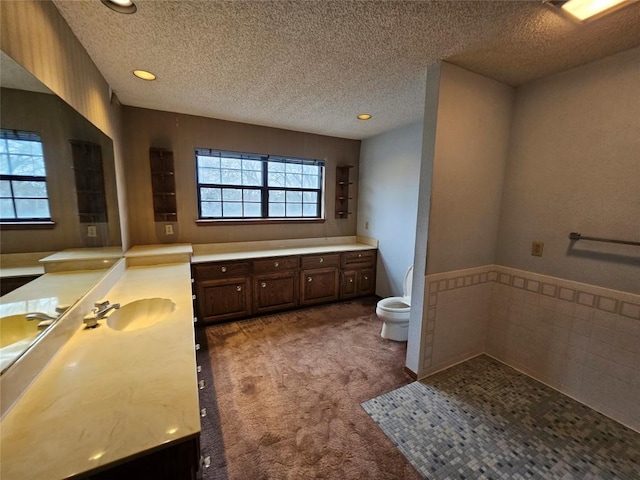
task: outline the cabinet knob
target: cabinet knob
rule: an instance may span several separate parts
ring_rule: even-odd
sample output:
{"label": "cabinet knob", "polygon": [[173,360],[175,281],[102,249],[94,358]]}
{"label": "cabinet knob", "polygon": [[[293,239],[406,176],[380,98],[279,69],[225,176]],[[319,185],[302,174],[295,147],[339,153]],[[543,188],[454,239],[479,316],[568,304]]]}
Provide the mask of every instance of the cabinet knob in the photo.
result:
{"label": "cabinet knob", "polygon": [[276,267],[276,269],[279,265],[279,262],[275,261],[277,262],[274,262],[274,267]]}
{"label": "cabinet knob", "polygon": [[368,280],[368,276],[364,276],[364,279],[367,280]]}
{"label": "cabinet knob", "polygon": [[358,254],[358,258],[361,258],[362,255],[360,254]]}
{"label": "cabinet knob", "polygon": [[204,418],[205,417],[207,416],[207,410],[206,408],[202,408],[200,411],[200,416]]}
{"label": "cabinet knob", "polygon": [[237,287],[236,285],[236,291],[241,292],[242,290],[242,286],[238,285]]}
{"label": "cabinet knob", "polygon": [[266,282],[262,282],[261,285],[262,288],[266,288],[267,285]]}
{"label": "cabinet knob", "polygon": [[349,278],[349,283],[353,283],[353,279],[351,278]]}
{"label": "cabinet knob", "polygon": [[323,263],[324,261],[325,260],[321,257],[319,260],[319,263]]}
{"label": "cabinet knob", "polygon": [[223,273],[227,271],[227,267],[226,266],[222,266],[220,270],[222,271],[220,272],[224,272]]}
{"label": "cabinet knob", "polygon": [[198,383],[198,386],[200,390],[204,389],[206,385],[204,380],[200,380]]}
{"label": "cabinet knob", "polygon": [[307,280],[307,282],[310,282],[308,283],[312,282],[312,277],[308,277]]}
{"label": "cabinet knob", "polygon": [[199,365],[197,365],[197,371],[199,374],[202,370],[202,367]]}
{"label": "cabinet knob", "polygon": [[196,351],[200,350],[200,344],[198,343],[195,344],[195,349]]}

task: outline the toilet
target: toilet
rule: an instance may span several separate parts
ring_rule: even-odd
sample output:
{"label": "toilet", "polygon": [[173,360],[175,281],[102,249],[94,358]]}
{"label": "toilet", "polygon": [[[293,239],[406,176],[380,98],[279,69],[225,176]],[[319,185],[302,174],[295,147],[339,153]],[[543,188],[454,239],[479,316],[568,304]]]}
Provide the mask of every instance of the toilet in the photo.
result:
{"label": "toilet", "polygon": [[403,297],[389,297],[381,300],[377,303],[376,310],[376,314],[383,322],[381,333],[381,337],[386,339],[398,341],[408,341],[408,332],[411,301],[411,294],[413,270],[413,264],[407,271],[404,277],[403,286]]}

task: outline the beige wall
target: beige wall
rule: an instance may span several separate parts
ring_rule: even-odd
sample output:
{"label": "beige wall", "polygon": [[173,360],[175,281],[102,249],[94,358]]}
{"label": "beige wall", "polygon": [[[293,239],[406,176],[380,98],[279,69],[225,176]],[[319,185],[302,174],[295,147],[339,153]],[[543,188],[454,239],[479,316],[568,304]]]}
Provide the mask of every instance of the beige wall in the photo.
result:
{"label": "beige wall", "polygon": [[[123,106],[125,150],[127,158],[126,176],[131,239],[133,245],[166,242],[204,243],[335,236],[356,234],[357,181],[360,141],[349,140],[194,116]],[[326,222],[261,225],[232,225],[198,226],[195,222],[197,218],[197,199],[195,157],[194,150],[197,147],[256,153],[284,155],[325,160],[325,198]],[[178,211],[178,221],[174,225],[175,235],[164,235],[164,223],[155,223],[153,215],[149,155],[149,147],[169,148],[174,154]],[[335,167],[340,164],[354,165],[351,171],[353,199],[350,204],[353,214],[347,219],[334,219]]]}
{"label": "beige wall", "polygon": [[[0,250],[4,253],[18,253],[38,251],[53,251],[81,247],[120,245],[119,215],[117,202],[112,142],[82,116],[55,95],[2,88],[0,98],[0,123],[3,128],[37,132],[41,137],[47,175],[47,187],[51,217],[55,224],[54,229],[3,230],[0,239]],[[91,238],[87,236],[87,224],[79,224],[75,179],[73,172],[73,161],[69,140],[79,140],[92,142],[101,146],[108,213],[108,218],[111,228],[105,223],[96,224],[98,236]]]}
{"label": "beige wall", "polygon": [[[640,47],[518,88],[512,125],[509,161],[506,172],[496,263],[511,267],[629,292],[640,293],[640,255],[637,247],[579,241],[572,250],[568,235],[572,230],[586,235],[640,241]],[[544,240],[544,255],[536,258],[530,255],[532,240]]]}
{"label": "beige wall", "polygon": [[480,266],[493,263],[498,230],[503,178],[509,138],[509,129],[514,92],[512,88],[482,76],[443,62],[440,77],[431,199],[427,261],[427,274],[431,274]]}
{"label": "beige wall", "polygon": [[[126,202],[124,186],[120,137],[120,107],[116,100],[111,101],[109,86],[83,47],[53,4],[48,1],[10,1],[2,0],[0,4],[0,44],[3,51],[24,67],[52,91],[59,96],[113,140],[117,175],[119,188],[118,195],[118,202],[121,212],[126,210]],[[120,215],[124,248],[128,247],[126,215]]]}

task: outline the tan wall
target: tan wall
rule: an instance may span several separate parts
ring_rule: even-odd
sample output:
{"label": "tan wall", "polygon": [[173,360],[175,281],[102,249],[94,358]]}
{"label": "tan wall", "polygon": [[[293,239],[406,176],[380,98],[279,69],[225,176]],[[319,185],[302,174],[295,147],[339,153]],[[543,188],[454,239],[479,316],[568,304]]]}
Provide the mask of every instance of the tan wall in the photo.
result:
{"label": "tan wall", "polygon": [[[131,107],[123,107],[123,120],[127,171],[126,180],[131,239],[133,245],[172,242],[205,243],[351,235],[356,235],[357,184],[360,141],[349,140],[193,116]],[[197,204],[195,153],[197,147],[256,153],[284,155],[325,160],[325,199],[326,223],[300,223],[265,225],[234,225],[198,226],[195,222],[198,213]],[[178,220],[174,225],[175,235],[164,235],[164,223],[155,223],[153,216],[149,155],[150,146],[173,150],[176,173]],[[339,164],[355,165],[350,174],[354,181],[351,208],[353,214],[347,219],[334,219],[335,167]]]}
{"label": "tan wall", "polygon": [[[0,1],[0,37],[2,50],[29,71],[46,86],[79,112],[113,140],[117,175],[119,188],[118,201],[121,212],[125,211],[127,203],[125,198],[124,181],[120,137],[120,107],[117,101],[111,103],[109,86],[85,50],[51,1]],[[124,248],[128,245],[126,214],[121,216],[121,222]]]}
{"label": "tan wall", "polygon": [[495,247],[497,238],[503,178],[506,162],[514,89],[487,78],[443,62],[440,78],[431,199],[431,205],[428,232],[427,274],[431,274],[485,265],[494,263]]}
{"label": "tan wall", "polygon": [[[515,268],[633,293],[640,293],[640,256],[638,247],[579,241],[571,250],[568,235],[572,230],[586,235],[640,241],[640,47],[619,54],[519,88],[517,92],[510,142],[509,161],[506,172],[496,263]],[[535,258],[530,254],[532,240],[544,240],[544,256]]]}
{"label": "tan wall", "polygon": [[[121,241],[113,159],[112,142],[82,116],[55,95],[2,88],[0,97],[2,114],[0,123],[3,128],[37,132],[42,139],[47,179],[47,187],[51,217],[55,224],[54,229],[36,230],[3,230],[0,239],[0,250],[4,253],[18,253],[38,251],[55,251],[69,248],[120,245]],[[97,224],[98,237],[88,238],[86,230],[87,224],[79,224],[75,179],[73,172],[73,161],[69,140],[79,140],[92,142],[101,145],[108,212],[108,219],[113,227],[107,228],[107,223]]]}

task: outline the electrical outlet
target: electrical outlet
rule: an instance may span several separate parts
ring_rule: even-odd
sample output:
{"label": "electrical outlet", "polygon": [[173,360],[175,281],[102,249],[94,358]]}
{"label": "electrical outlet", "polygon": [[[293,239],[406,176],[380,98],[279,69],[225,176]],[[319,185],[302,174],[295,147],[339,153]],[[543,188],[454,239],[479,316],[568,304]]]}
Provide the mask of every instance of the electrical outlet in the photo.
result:
{"label": "electrical outlet", "polygon": [[173,225],[171,224],[166,224],[165,227],[165,234],[168,235],[172,235],[174,234]]}
{"label": "electrical outlet", "polygon": [[531,254],[532,256],[536,256],[541,257],[543,254],[544,242],[540,241],[533,241],[532,243]]}
{"label": "electrical outlet", "polygon": [[87,227],[87,236],[90,237],[97,237],[97,227],[91,225]]}

